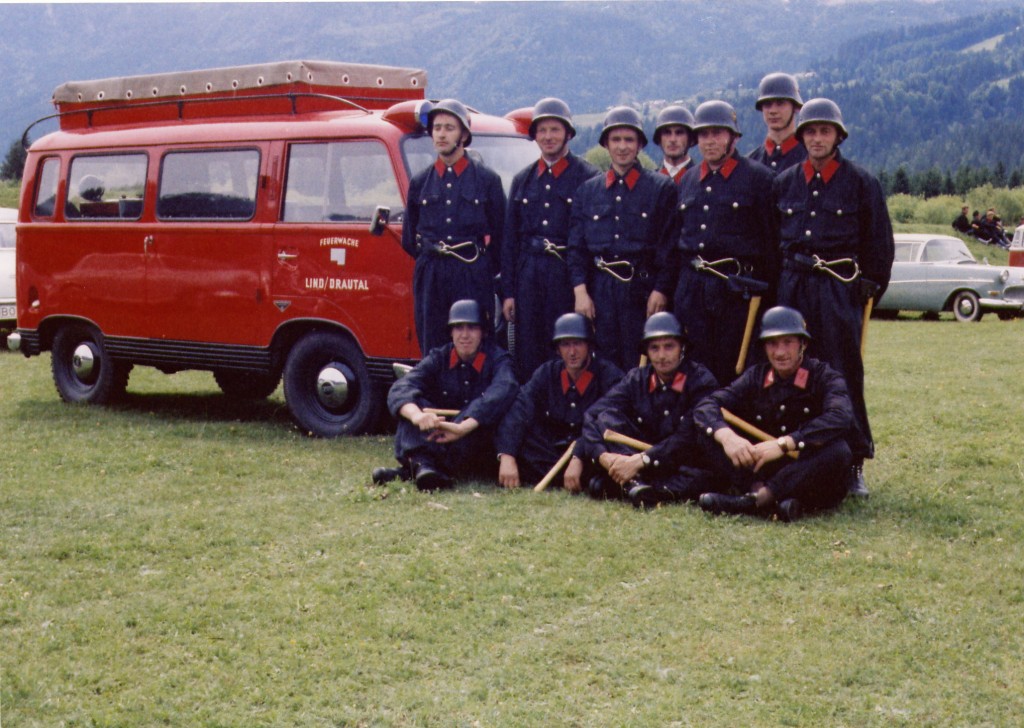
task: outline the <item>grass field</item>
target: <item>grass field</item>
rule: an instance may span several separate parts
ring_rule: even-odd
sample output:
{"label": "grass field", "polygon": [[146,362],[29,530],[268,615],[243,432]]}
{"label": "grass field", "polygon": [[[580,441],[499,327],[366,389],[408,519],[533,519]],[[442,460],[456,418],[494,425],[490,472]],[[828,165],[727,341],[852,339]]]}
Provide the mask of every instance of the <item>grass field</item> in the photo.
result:
{"label": "grass field", "polygon": [[238,406],[219,396],[210,374],[133,371],[127,402],[108,408],[73,407],[60,403],[49,376],[49,359],[0,354],[0,439],[0,722],[4,726],[1015,726],[1024,714],[1024,497],[1024,321],[960,324],[944,319],[875,322],[869,334],[868,394],[879,454],[866,468],[872,498],[793,525],[706,515],[688,506],[647,513],[554,492],[502,492],[482,482],[437,495],[368,485],[370,467],[390,461],[390,439],[380,436],[337,441],[308,440],[290,426],[279,391],[266,402]]}

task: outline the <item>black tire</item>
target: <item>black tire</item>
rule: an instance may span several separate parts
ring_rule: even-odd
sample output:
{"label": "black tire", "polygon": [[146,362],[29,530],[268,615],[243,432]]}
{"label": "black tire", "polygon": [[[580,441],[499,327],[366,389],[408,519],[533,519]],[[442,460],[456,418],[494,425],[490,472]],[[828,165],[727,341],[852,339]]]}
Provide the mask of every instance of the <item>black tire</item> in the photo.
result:
{"label": "black tire", "polygon": [[982,310],[980,304],[978,295],[972,291],[960,291],[955,296],[952,305],[952,310],[957,321],[966,322],[978,322],[982,317]]}
{"label": "black tire", "polygon": [[885,309],[886,310],[873,309],[871,313],[871,318],[882,320],[895,320],[898,318],[899,310]]}
{"label": "black tire", "polygon": [[1020,312],[1012,311],[1001,311],[997,313],[999,320],[1010,321],[1015,319],[1021,316]]}
{"label": "black tire", "polygon": [[274,376],[260,372],[222,369],[213,371],[214,379],[223,393],[230,398],[242,400],[262,400],[270,396],[276,389],[280,381],[280,375]]}
{"label": "black tire", "polygon": [[[329,438],[363,433],[373,427],[381,409],[381,397],[371,381],[364,359],[359,349],[350,339],[339,333],[321,331],[308,334],[298,341],[287,357],[283,377],[285,398],[292,416],[299,428],[313,436]],[[348,394],[340,396],[341,388],[320,381],[322,372],[334,377],[342,376]]]}
{"label": "black tire", "polygon": [[114,361],[107,353],[102,334],[92,327],[80,324],[72,324],[60,328],[54,338],[51,355],[51,366],[55,386],[62,400],[75,403],[104,404],[114,400],[125,393],[132,366],[128,364]]}

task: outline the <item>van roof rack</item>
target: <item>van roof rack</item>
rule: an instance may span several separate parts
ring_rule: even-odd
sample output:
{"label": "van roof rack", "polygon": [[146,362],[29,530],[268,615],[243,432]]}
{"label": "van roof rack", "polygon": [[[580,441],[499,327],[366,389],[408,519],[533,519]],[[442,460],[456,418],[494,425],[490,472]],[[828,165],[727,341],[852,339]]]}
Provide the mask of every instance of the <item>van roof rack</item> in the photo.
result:
{"label": "van roof rack", "polygon": [[[53,93],[53,102],[58,112],[62,129],[128,124],[154,120],[150,114],[132,114],[131,109],[153,108],[155,102],[177,102],[204,101],[189,109],[189,119],[242,115],[282,113],[280,99],[290,94],[333,96],[356,102],[364,109],[384,109],[399,101],[425,99],[426,72],[419,69],[325,61],[302,60],[188,71],[69,82],[58,86]],[[207,103],[219,99],[227,101],[244,99],[247,103],[226,114],[224,104]],[[76,112],[100,111],[113,113],[96,114]]]}

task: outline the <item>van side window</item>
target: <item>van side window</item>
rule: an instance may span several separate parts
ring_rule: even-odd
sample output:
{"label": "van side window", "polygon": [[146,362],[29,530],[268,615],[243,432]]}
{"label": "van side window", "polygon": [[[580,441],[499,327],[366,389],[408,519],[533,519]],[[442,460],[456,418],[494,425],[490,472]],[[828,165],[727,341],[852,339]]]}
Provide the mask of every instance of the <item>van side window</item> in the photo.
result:
{"label": "van side window", "polygon": [[282,220],[286,222],[370,222],[376,206],[388,206],[397,215],[404,207],[386,147],[378,142],[368,141],[291,144],[289,151],[287,177]]}
{"label": "van side window", "polygon": [[55,210],[55,206],[60,170],[60,160],[55,157],[44,159],[39,169],[38,182],[33,210],[33,215],[37,217],[53,217]]}
{"label": "van side window", "polygon": [[141,216],[147,167],[147,155],[143,153],[128,154],[77,156],[72,160],[68,177],[67,198],[65,206],[65,216],[70,219],[137,219]]}
{"label": "van side window", "polygon": [[163,219],[228,219],[243,220],[254,217],[260,160],[258,150],[241,149],[237,150],[170,152],[162,160],[157,203],[157,217]]}

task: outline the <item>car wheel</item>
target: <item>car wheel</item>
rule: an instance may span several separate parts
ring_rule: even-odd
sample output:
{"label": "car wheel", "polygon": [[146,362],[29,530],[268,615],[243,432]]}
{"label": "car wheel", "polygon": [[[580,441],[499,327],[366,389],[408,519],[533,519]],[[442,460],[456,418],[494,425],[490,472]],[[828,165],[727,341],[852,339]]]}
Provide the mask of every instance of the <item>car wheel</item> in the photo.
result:
{"label": "car wheel", "polygon": [[273,376],[259,372],[234,370],[215,370],[213,374],[216,382],[223,393],[227,396],[235,399],[248,400],[259,400],[268,398],[276,389],[280,380],[280,375]]}
{"label": "car wheel", "polygon": [[982,312],[977,294],[972,291],[961,291],[955,295],[952,307],[956,320],[963,322],[975,322],[980,320],[982,316]]}
{"label": "car wheel", "polygon": [[122,395],[126,389],[132,365],[112,360],[106,350],[102,335],[92,327],[76,324],[62,327],[54,337],[51,355],[51,365],[54,382],[61,399],[67,402],[79,402],[95,404],[104,404]]}
{"label": "car wheel", "polygon": [[381,398],[371,382],[364,358],[356,345],[346,337],[336,332],[313,332],[300,339],[288,355],[283,376],[285,397],[293,419],[302,430],[318,437],[333,437],[358,434],[369,429],[374,425],[381,407]]}

